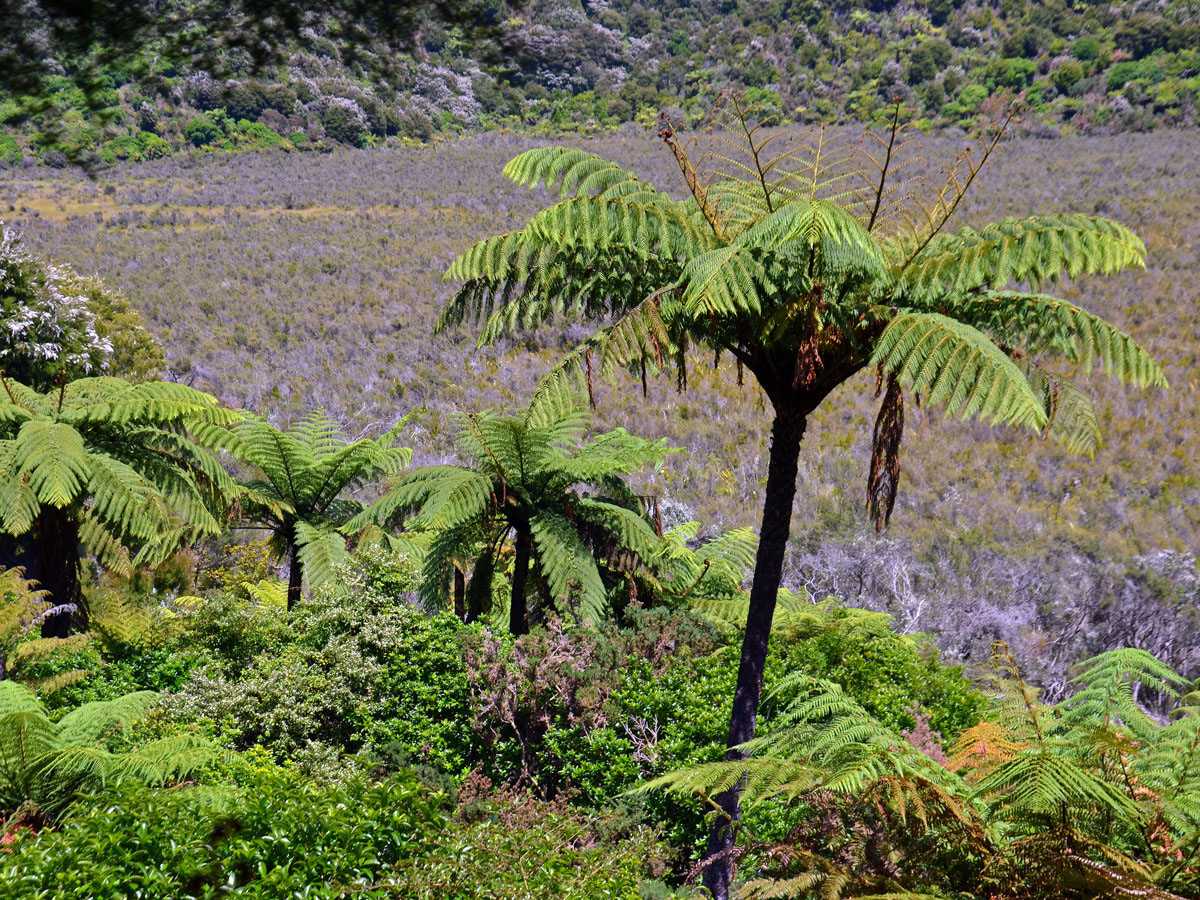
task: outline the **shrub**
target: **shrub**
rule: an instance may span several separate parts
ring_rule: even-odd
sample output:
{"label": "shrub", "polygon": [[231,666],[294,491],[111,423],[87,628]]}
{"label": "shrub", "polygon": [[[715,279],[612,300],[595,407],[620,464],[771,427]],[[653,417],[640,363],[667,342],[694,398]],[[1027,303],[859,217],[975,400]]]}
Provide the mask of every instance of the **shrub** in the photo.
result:
{"label": "shrub", "polygon": [[45,900],[122,900],[134,893],[145,900],[175,900],[186,897],[210,897],[231,893],[240,897],[279,900],[300,896],[314,898],[405,896],[399,890],[382,886],[391,868],[419,855],[443,826],[440,799],[424,790],[411,775],[393,777],[377,785],[356,779],[335,787],[318,787],[294,774],[267,769],[234,792],[120,790],[100,796],[65,822],[63,829],[19,838],[0,868],[0,900],[35,897]]}
{"label": "shrub", "polygon": [[206,114],[190,121],[183,128],[184,137],[195,147],[202,147],[210,145],[221,139],[224,135],[224,130],[213,118]]}
{"label": "shrub", "polygon": [[430,618],[412,607],[413,571],[407,559],[370,547],[340,571],[341,587],[328,587],[290,614],[224,595],[209,600],[189,617],[189,628],[180,643],[207,650],[211,661],[166,702],[179,720],[206,719],[220,726],[239,749],[266,742],[280,758],[313,746],[329,748],[336,754],[369,750],[389,767],[406,760],[446,773],[465,773],[479,758],[469,716],[466,664],[460,646],[461,635],[473,632],[448,614]]}
{"label": "shrub", "polygon": [[1071,47],[1071,55],[1077,60],[1084,62],[1092,62],[1099,58],[1102,48],[1101,42],[1097,39],[1093,37],[1084,37],[1076,40]]}
{"label": "shrub", "polygon": [[[579,815],[563,805],[542,803],[512,791],[476,800],[469,793],[460,815],[466,822],[441,833],[434,849],[425,856],[408,860],[395,879],[407,887],[393,896],[414,900],[593,900],[600,898],[639,900],[645,882],[663,872],[662,848],[649,829],[639,828],[612,835],[614,824],[596,817]],[[661,887],[656,896],[665,899],[671,895]],[[485,779],[477,786],[486,792],[488,786]]]}
{"label": "shrub", "polygon": [[[16,140],[10,135],[4,134],[0,134],[0,160],[9,165],[16,165],[20,160],[22,155],[20,147]],[[0,112],[0,118],[2,118],[2,112]]]}
{"label": "shrub", "polygon": [[321,113],[320,121],[328,137],[345,144],[357,147],[368,130],[365,114],[357,103],[350,99],[335,97],[328,101]]}
{"label": "shrub", "polygon": [[1084,76],[1083,68],[1078,62],[1069,61],[1064,63],[1055,70],[1052,77],[1055,88],[1061,93],[1068,93]]}
{"label": "shrub", "polygon": [[972,84],[964,87],[959,94],[956,102],[968,113],[972,113],[976,112],[982,103],[988,98],[989,94],[988,90],[981,85],[976,85]]}

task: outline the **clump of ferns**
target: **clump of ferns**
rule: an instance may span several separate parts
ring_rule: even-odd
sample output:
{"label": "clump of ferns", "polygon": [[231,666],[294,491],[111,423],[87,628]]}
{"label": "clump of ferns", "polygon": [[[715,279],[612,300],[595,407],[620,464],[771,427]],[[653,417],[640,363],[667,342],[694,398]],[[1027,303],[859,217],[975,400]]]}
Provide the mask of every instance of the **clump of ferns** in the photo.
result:
{"label": "clump of ferns", "polygon": [[[994,899],[1200,896],[1200,717],[1192,696],[1179,695],[1185,679],[1147,652],[1128,648],[1106,652],[1080,665],[1073,695],[1055,706],[1039,702],[1036,689],[1025,682],[1006,647],[998,645],[988,689],[996,701],[988,717],[956,738],[944,766],[874,719],[837,684],[796,674],[777,683],[770,693],[785,707],[768,733],[746,744],[747,760],[702,765],[658,778],[639,789],[695,793],[708,800],[740,782],[745,805],[785,807],[799,816],[783,840],[761,841],[742,826],[737,857],[755,862],[755,873],[742,887],[741,898],[972,896]],[[1147,714],[1137,698],[1154,691],[1179,702],[1171,718],[1161,723]]]}

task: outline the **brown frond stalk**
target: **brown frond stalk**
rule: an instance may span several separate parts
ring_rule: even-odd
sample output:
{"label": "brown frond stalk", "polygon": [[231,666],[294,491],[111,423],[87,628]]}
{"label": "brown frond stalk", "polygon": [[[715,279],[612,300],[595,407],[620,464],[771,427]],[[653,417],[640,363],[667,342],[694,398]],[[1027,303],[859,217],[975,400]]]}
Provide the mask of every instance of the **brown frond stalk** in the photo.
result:
{"label": "brown frond stalk", "polygon": [[[984,145],[984,150],[977,162],[972,159],[970,148],[960,155],[943,186],[938,193],[936,201],[926,212],[929,233],[910,254],[898,271],[903,272],[945,226],[956,212],[980,171],[984,168],[1020,110],[1020,105],[1015,103],[990,142]],[[963,166],[967,171],[963,175]]]}
{"label": "brown frond stalk", "polygon": [[708,200],[708,185],[704,184],[681,142],[675,129],[667,116],[663,114],[661,118],[663,124],[658,135],[674,156],[690,192],[699,206],[706,220],[717,236],[723,238],[724,232],[717,210]]}

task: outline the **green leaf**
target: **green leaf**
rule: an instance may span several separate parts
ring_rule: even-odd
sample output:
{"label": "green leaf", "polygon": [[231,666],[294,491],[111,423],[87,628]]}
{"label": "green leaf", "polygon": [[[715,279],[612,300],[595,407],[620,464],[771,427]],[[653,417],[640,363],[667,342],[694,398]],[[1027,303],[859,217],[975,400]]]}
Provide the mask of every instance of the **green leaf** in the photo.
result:
{"label": "green leaf", "polygon": [[1041,429],[1046,424],[1047,416],[1042,402],[1016,364],[982,333],[968,325],[936,313],[905,313],[897,316],[889,323],[877,343],[870,363],[896,375],[929,403],[944,405],[948,414],[958,414],[964,418],[972,416],[998,423]]}

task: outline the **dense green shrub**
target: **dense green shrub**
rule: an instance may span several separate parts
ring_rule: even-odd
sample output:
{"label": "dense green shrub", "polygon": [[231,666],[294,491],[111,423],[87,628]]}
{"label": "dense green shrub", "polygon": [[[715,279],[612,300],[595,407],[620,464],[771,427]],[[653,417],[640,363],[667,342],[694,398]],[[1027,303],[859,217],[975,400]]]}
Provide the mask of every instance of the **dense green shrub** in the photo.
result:
{"label": "dense green shrub", "polygon": [[197,647],[209,658],[167,702],[177,719],[212,721],[239,749],[264,744],[282,758],[304,749],[324,747],[335,754],[368,750],[390,768],[403,760],[446,773],[465,773],[475,762],[467,696],[467,672],[460,641],[473,631],[449,615],[430,617],[414,608],[414,573],[407,558],[368,548],[340,571],[339,580],[291,613],[219,594],[192,613],[179,645]]}
{"label": "dense green shrub", "polygon": [[1074,41],[1071,47],[1071,54],[1076,59],[1082,62],[1092,62],[1099,58],[1102,50],[1102,44],[1098,39],[1089,36],[1080,38]]}
{"label": "dense green shrub", "polygon": [[406,887],[392,896],[405,900],[562,900],[635,900],[650,895],[664,900],[678,895],[649,880],[663,873],[663,848],[657,837],[647,828],[626,828],[598,817],[581,815],[560,804],[540,803],[513,791],[466,803],[459,813],[462,823],[441,833],[434,849],[421,858],[411,858],[396,877]]}
{"label": "dense green shrub", "polygon": [[1054,71],[1052,78],[1055,88],[1062,93],[1066,93],[1080,81],[1084,76],[1083,68],[1078,62],[1068,61]]}
{"label": "dense green shrub", "polygon": [[131,896],[152,900],[229,896],[275,900],[298,897],[396,897],[404,894],[384,886],[391,868],[421,854],[443,825],[441,802],[407,774],[373,784],[356,778],[335,787],[318,787],[297,775],[266,769],[232,792],[201,789],[158,791],[123,789],[99,796],[71,817],[60,830],[20,836],[11,855],[0,861],[0,898],[122,900]]}
{"label": "dense green shrub", "polygon": [[[916,726],[912,708],[918,707],[929,717],[929,723],[948,742],[977,722],[987,700],[973,687],[960,668],[942,664],[934,647],[878,629],[868,631],[856,626],[850,610],[835,611],[830,626],[808,637],[785,646],[768,668],[768,685],[798,671],[838,683],[884,725],[898,731]],[[770,714],[776,707],[768,703],[764,710]]]}
{"label": "dense green shrub", "polygon": [[224,135],[224,130],[210,115],[204,115],[196,118],[186,124],[183,129],[183,136],[195,147],[202,147],[210,145],[221,139]]}

